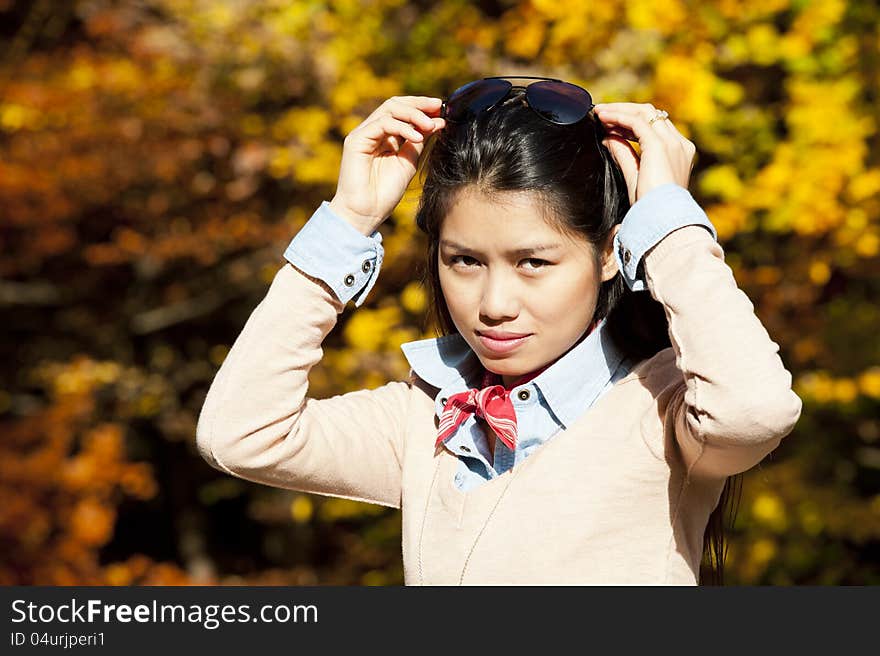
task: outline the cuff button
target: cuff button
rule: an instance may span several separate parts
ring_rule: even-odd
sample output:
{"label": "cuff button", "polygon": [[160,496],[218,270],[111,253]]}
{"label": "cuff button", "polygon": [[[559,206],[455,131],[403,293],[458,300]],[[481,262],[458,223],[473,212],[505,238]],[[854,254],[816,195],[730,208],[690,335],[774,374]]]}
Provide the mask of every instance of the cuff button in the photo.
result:
{"label": "cuff button", "polygon": [[344,282],[346,286],[352,286],[354,282],[355,279],[354,275],[350,274],[345,277]]}
{"label": "cuff button", "polygon": [[623,260],[625,264],[629,264],[631,257],[631,255],[629,250],[625,250],[623,257]]}
{"label": "cuff button", "polygon": [[366,273],[370,271],[371,267],[372,266],[370,261],[368,260],[363,262],[362,267],[362,271]]}

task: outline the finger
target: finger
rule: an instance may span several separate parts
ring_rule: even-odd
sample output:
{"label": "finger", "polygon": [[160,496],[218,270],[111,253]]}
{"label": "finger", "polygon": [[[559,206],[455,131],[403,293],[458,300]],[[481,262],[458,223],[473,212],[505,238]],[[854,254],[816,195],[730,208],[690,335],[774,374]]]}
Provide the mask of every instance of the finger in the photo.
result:
{"label": "finger", "polygon": [[391,114],[399,118],[406,117],[399,114],[406,108],[420,112],[427,118],[429,116],[439,116],[442,103],[442,98],[423,96],[395,96],[388,99],[384,102],[371,113],[364,122],[375,120],[380,116],[386,114]]}
{"label": "finger", "polygon": [[393,154],[408,161],[413,167],[417,166],[418,160],[425,144],[401,139],[394,136],[389,136],[385,142],[386,145],[379,150],[379,154]]}
{"label": "finger", "polygon": [[618,137],[610,136],[602,140],[623,172],[626,179],[634,182],[637,177],[639,168],[640,157],[634,148],[628,141]]}
{"label": "finger", "polygon": [[439,115],[442,102],[442,98],[429,96],[395,96],[391,100],[408,104],[428,113]]}
{"label": "finger", "polygon": [[604,142],[618,165],[624,178],[627,190],[627,194],[630,204],[635,203],[635,195],[638,184],[638,176],[639,172],[638,163],[638,158],[635,154],[632,147],[627,141],[617,139],[612,137],[604,141]]}
{"label": "finger", "polygon": [[391,152],[408,160],[415,166],[425,146],[425,139],[415,139],[411,136],[405,139],[399,136],[391,134],[384,139],[384,145],[380,146],[378,152],[383,153],[387,153]]}
{"label": "finger", "polygon": [[622,126],[612,125],[605,125],[604,128],[606,134],[620,137],[630,141],[638,141],[634,133],[629,129]]}
{"label": "finger", "polygon": [[416,129],[420,129],[426,131],[432,131],[435,127],[435,119],[429,116],[423,111],[411,105],[404,103],[393,103],[388,106],[389,114],[394,118],[411,123]]}
{"label": "finger", "polygon": [[425,143],[419,143],[407,141],[400,148],[397,156],[405,159],[412,165],[413,169],[417,168],[419,159]]}
{"label": "finger", "polygon": [[371,152],[388,137],[395,136],[403,140],[410,140],[418,143],[424,139],[423,135],[409,123],[389,116],[382,116],[376,120],[361,126],[351,133],[357,136],[358,142],[364,145],[364,152]]}
{"label": "finger", "polygon": [[651,120],[658,114],[659,110],[652,103],[609,103],[595,106],[594,110],[601,119],[610,114],[619,114],[641,118],[659,134],[669,137],[679,137],[681,136],[668,118]]}
{"label": "finger", "polygon": [[604,111],[613,112],[618,112],[628,114],[635,114],[649,117],[654,115],[658,110],[652,103],[645,103],[619,102],[621,103],[599,103],[594,105],[594,110],[600,112]]}
{"label": "finger", "polygon": [[414,163],[416,164],[423,150],[424,150],[430,137],[436,135],[439,131],[445,127],[446,123],[443,119],[435,118],[434,129],[426,131],[424,135],[425,138],[421,141],[407,141],[403,148],[400,150],[404,150],[408,147],[412,149],[412,152],[415,157]]}
{"label": "finger", "polygon": [[658,111],[651,102],[643,104],[626,104],[627,106],[623,111],[639,116],[645,120],[649,126],[659,134],[666,136],[673,141],[683,145],[689,140],[680,132],[674,122],[668,118],[657,118],[652,123],[651,119],[658,115]]}
{"label": "finger", "polygon": [[627,148],[638,162],[639,157],[638,153],[631,140],[625,138],[618,135],[608,135],[602,139],[602,143],[606,145],[610,150],[613,147]]}
{"label": "finger", "polygon": [[[405,103],[397,102],[388,104],[385,112],[378,113],[375,120],[381,120],[391,117],[408,124],[421,135],[428,136],[444,128],[446,124],[445,119],[438,117],[431,117],[420,110]],[[406,138],[413,143],[421,143],[423,139],[418,138],[411,132],[407,132]]]}
{"label": "finger", "polygon": [[405,143],[405,140],[400,139],[394,135],[390,135],[385,139],[385,143],[387,147],[382,149],[381,152],[391,152],[398,153],[402,147],[402,143]]}
{"label": "finger", "polygon": [[652,145],[659,145],[670,140],[672,134],[668,129],[664,131],[654,129],[643,116],[631,112],[611,111],[603,110],[599,115],[600,120],[607,125],[630,129],[643,149]]}

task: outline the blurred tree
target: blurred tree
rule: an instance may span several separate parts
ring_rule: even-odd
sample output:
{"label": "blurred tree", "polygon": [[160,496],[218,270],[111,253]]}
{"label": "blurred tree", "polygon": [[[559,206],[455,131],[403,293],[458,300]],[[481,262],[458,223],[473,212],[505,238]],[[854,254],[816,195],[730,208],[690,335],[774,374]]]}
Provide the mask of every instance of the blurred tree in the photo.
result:
{"label": "blurred tree", "polygon": [[[728,563],[734,583],[835,584],[880,582],[880,311],[877,306],[880,197],[877,116],[879,9],[871,0],[764,0],[556,2],[422,2],[343,0],[75,0],[66,2],[0,0],[0,302],[4,307],[0,401],[0,542],[2,583],[401,583],[399,516],[389,509],[255,486],[212,471],[193,451],[195,421],[214,372],[279,266],[284,245],[335,187],[343,137],[387,97],[398,94],[444,95],[468,80],[491,74],[551,75],[581,83],[601,101],[651,102],[665,109],[699,149],[692,190],[718,229],[728,263],[776,342],[805,404],[802,421],[766,463],[748,474]],[[326,344],[324,361],[312,372],[310,395],[322,397],[405,377],[407,369],[399,343],[433,335],[423,323],[426,296],[411,274],[425,247],[412,219],[419,192],[415,185],[383,228],[387,256],[378,287],[364,308],[344,314]]]}

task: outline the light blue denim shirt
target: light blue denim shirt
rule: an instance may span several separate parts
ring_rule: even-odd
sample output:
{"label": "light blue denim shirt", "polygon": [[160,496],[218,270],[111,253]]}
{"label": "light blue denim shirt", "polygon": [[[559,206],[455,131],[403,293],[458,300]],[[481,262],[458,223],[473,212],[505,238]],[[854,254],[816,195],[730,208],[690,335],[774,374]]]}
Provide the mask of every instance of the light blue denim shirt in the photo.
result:
{"label": "light blue denim shirt", "polygon": [[[460,459],[454,481],[459,489],[468,490],[503,473],[522,461],[559,431],[568,427],[618,380],[626,375],[635,364],[615,347],[603,319],[591,333],[535,378],[511,389],[510,397],[516,414],[518,438],[513,452],[500,440],[495,440],[493,458],[489,458],[488,440],[474,415],[470,415],[454,434],[446,439],[443,445]],[[435,413],[439,419],[448,398],[456,393],[479,387],[483,365],[459,333],[436,338],[405,343],[401,347],[415,373],[440,390],[435,399]]]}
{"label": "light blue denim shirt", "polygon": [[[511,452],[501,440],[495,440],[495,449],[490,460],[488,440],[473,414],[443,444],[460,459],[454,482],[458,489],[466,491],[500,475],[522,461],[561,430],[567,428],[637,364],[618,350],[611,339],[604,318],[591,333],[535,378],[512,389],[511,398],[517,418],[518,438],[515,450]],[[284,254],[286,259],[303,271],[326,282],[344,304],[353,298],[358,308],[376,282],[384,253],[379,232],[365,236],[331,210],[325,201],[293,239]],[[614,253],[624,281],[631,291],[647,290],[642,263],[644,254],[671,232],[687,225],[701,225],[707,228],[717,242],[717,232],[705,213],[686,189],[672,182],[651,190],[629,209],[614,240]],[[450,395],[479,386],[483,365],[461,335],[455,334],[405,343],[401,348],[414,373],[439,390],[435,397],[435,411],[438,419]]]}
{"label": "light blue denim shirt", "polygon": [[360,307],[376,282],[384,256],[381,233],[376,229],[370,236],[365,236],[344,219],[331,210],[328,201],[323,201],[320,206],[292,240],[283,254],[288,261],[307,274],[322,280],[332,289],[343,305],[354,299],[356,307]]}

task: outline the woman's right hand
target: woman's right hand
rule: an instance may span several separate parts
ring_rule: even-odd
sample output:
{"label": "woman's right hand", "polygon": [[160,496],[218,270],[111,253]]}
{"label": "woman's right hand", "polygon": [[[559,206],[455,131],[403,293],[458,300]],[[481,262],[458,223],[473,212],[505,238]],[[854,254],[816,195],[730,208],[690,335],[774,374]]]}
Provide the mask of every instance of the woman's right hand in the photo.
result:
{"label": "woman's right hand", "polygon": [[446,126],[445,120],[439,117],[442,99],[422,96],[396,96],[387,100],[346,136],[336,193],[329,206],[365,235],[370,235],[393,211],[402,198],[417,169],[417,165],[427,137]]}

